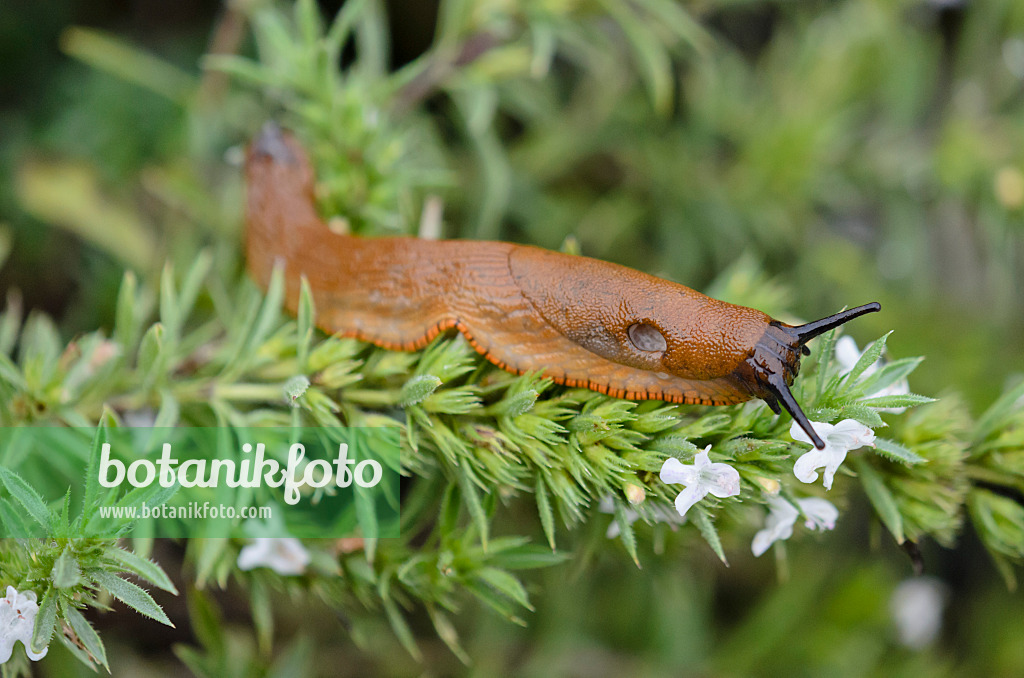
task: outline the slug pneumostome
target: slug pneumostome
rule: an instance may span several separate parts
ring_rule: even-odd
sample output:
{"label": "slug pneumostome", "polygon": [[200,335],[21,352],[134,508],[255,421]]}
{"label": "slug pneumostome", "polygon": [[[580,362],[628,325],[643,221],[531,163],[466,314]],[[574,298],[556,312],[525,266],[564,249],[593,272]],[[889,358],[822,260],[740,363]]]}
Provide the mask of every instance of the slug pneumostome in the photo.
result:
{"label": "slug pneumostome", "polygon": [[388,349],[411,350],[422,348],[441,332],[455,328],[489,361],[510,372],[537,371],[563,385],[588,388],[618,398],[726,406],[759,397],[777,413],[781,404],[820,449],[824,447],[790,391],[807,341],[860,315],[881,309],[877,302],[858,307],[801,326],[786,325],[757,310],[715,300],[682,285],[604,261],[503,242],[425,240],[408,237],[361,238],[332,232],[315,210],[313,171],[303,149],[291,135],[268,123],[247,154],[247,256],[250,273],[265,288],[277,261],[285,266],[287,308],[297,311],[301,276],[306,276],[316,305],[318,325],[326,331],[360,339]]}

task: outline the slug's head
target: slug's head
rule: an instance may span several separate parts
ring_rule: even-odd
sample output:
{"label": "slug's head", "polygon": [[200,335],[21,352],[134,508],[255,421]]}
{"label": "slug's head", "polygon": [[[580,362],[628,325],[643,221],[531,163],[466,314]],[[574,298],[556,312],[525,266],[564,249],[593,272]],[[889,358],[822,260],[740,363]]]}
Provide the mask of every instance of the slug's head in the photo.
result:
{"label": "slug's head", "polygon": [[737,371],[738,375],[746,384],[750,385],[755,396],[764,400],[775,413],[784,408],[807,434],[817,449],[823,449],[825,444],[816,433],[789,389],[799,371],[800,356],[811,354],[805,344],[813,338],[864,314],[880,310],[880,304],[874,302],[838,313],[804,325],[792,326],[776,321],[771,322],[762,337],[757,343],[752,354]]}

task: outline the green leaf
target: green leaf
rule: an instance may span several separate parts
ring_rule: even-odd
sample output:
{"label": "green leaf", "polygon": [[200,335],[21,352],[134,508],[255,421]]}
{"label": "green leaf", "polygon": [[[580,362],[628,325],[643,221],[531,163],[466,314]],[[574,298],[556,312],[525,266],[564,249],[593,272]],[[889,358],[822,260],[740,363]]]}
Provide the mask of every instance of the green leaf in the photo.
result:
{"label": "green leaf", "polygon": [[50,574],[51,580],[54,587],[66,589],[77,586],[81,580],[81,569],[77,560],[67,547],[55,561]]}
{"label": "green leaf", "polygon": [[875,438],[875,449],[877,453],[898,462],[909,465],[913,465],[926,462],[927,460],[906,447],[892,440],[885,438]]}
{"label": "green leaf", "polygon": [[258,644],[262,652],[269,655],[273,647],[274,626],[273,603],[271,599],[270,592],[262,579],[253,578],[250,586],[249,599],[249,604],[257,636]]}
{"label": "green leaf", "polygon": [[850,385],[854,384],[861,375],[872,365],[878,361],[884,351],[887,339],[892,332],[892,330],[881,337],[866,348],[852,369],[846,374],[846,384]]}
{"label": "green leaf", "polygon": [[45,529],[50,529],[50,513],[43,498],[27,482],[14,472],[4,467],[0,467],[0,480],[14,499],[18,501],[34,520]]}
{"label": "green leaf", "polygon": [[470,476],[467,468],[463,467],[457,475],[461,490],[471,517],[479,532],[482,546],[486,551],[488,543],[488,529],[489,525],[486,512],[481,502],[477,488]]}
{"label": "green leaf", "polygon": [[416,661],[420,662],[424,659],[416,643],[414,635],[403,615],[394,600],[389,597],[382,597],[382,604],[389,622],[399,641],[406,650]]}
{"label": "green leaf", "polygon": [[439,637],[458,659],[467,666],[472,663],[469,656],[460,644],[457,631],[449,618],[434,605],[427,605],[428,614]]}
{"label": "green leaf", "polygon": [[725,566],[729,566],[723,549],[720,538],[714,525],[709,516],[698,506],[696,511],[692,511],[687,515],[692,515],[695,523],[704,539]]}
{"label": "green leaf", "polygon": [[529,601],[527,593],[521,582],[517,578],[506,571],[491,567],[484,567],[474,572],[473,575],[512,600],[522,606],[532,611],[535,610]]}
{"label": "green leaf", "polygon": [[131,551],[112,545],[104,549],[104,556],[120,566],[161,589],[176,595],[178,592],[172,581],[157,563],[142,557]]}
{"label": "green leaf", "polygon": [[285,287],[284,270],[282,265],[276,264],[273,270],[264,301],[261,307],[252,332],[247,340],[245,354],[250,354],[261,346],[280,319],[281,308],[284,299]]}
{"label": "green leaf", "polygon": [[629,519],[626,513],[627,507],[621,502],[616,499],[614,512],[615,516],[615,520],[619,527],[620,533],[619,535],[620,539],[637,568],[641,567],[638,557],[637,550],[637,544],[632,522]]}
{"label": "green leaf", "polygon": [[115,340],[126,354],[134,347],[141,325],[141,320],[138,316],[137,309],[137,280],[134,273],[130,270],[125,272],[122,281],[117,298],[113,336]]}
{"label": "green leaf", "polygon": [[99,469],[103,445],[108,442],[108,432],[105,424],[101,421],[95,432],[85,473],[85,484],[82,504],[81,525],[87,525],[99,504]]}
{"label": "green leaf", "polygon": [[32,651],[39,652],[50,644],[56,624],[57,618],[57,604],[59,596],[52,588],[48,588],[39,604],[39,609],[35,620],[31,641]]}
{"label": "green leaf", "polygon": [[976,425],[973,440],[973,445],[978,445],[996,431],[1005,427],[1004,420],[1019,407],[1018,403],[1024,396],[1024,380],[1014,387],[1004,392],[985,412],[979,419]]}
{"label": "green leaf", "polygon": [[433,375],[428,374],[411,377],[404,385],[401,390],[398,401],[399,406],[404,407],[408,407],[420,403],[433,393],[442,383],[441,379]]}
{"label": "green leaf", "polygon": [[542,473],[538,473],[535,488],[535,495],[538,513],[545,536],[552,551],[556,549],[554,515],[549,496],[546,483]]}
{"label": "green leaf", "polygon": [[104,645],[100,637],[78,609],[62,600],[61,606],[64,618],[93,660],[100,664],[109,671],[109,667]]}
{"label": "green leaf", "polygon": [[138,353],[138,368],[140,372],[148,378],[151,372],[155,372],[158,364],[158,359],[161,355],[163,349],[164,339],[164,328],[162,324],[158,322],[150,326],[144,335],[141,342]]}
{"label": "green leaf", "polygon": [[162,270],[159,303],[159,313],[161,321],[165,329],[165,342],[171,345],[175,345],[180,337],[183,319],[178,303],[174,280],[173,266],[168,261]]}
{"label": "green leaf", "polygon": [[866,398],[857,401],[859,404],[874,408],[891,408],[912,407],[923,404],[935,402],[935,399],[925,396],[909,393],[911,394],[889,395]]}
{"label": "green leaf", "polygon": [[104,570],[97,570],[91,573],[92,577],[116,598],[129,607],[143,615],[173,628],[174,624],[169,619],[163,610],[145,590],[135,584]]}
{"label": "green leaf", "polygon": [[496,555],[491,562],[506,569],[530,569],[547,567],[559,564],[569,559],[570,555],[566,553],[556,552],[547,546],[524,544]]}
{"label": "green leaf", "polygon": [[297,359],[299,370],[303,372],[309,370],[308,361],[309,351],[314,331],[316,313],[314,300],[307,278],[303,275],[301,279],[299,302],[297,316]]}
{"label": "green leaf", "polygon": [[853,462],[861,481],[863,487],[876,513],[900,545],[906,540],[903,530],[902,517],[895,499],[882,478],[868,462],[861,458],[855,458]]}
{"label": "green leaf", "polygon": [[10,537],[24,538],[36,535],[23,520],[23,511],[17,510],[13,504],[6,498],[0,498],[0,523],[3,527],[3,531],[0,535],[5,538]]}
{"label": "green leaf", "polygon": [[0,355],[8,356],[15,346],[21,327],[22,306],[21,295],[12,288],[7,292],[7,303],[5,311],[0,316]]}

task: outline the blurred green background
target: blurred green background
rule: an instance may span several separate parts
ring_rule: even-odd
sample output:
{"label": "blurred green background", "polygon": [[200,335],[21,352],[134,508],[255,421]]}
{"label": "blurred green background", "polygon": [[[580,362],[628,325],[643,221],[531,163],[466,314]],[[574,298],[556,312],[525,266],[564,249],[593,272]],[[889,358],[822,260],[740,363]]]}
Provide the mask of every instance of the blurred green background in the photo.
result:
{"label": "blurred green background", "polygon": [[[915,392],[938,396],[956,391],[976,416],[1024,369],[1024,3],[1011,0],[758,2],[707,0],[684,5],[711,37],[676,50],[669,83],[645,76],[643,45],[633,45],[633,60],[606,58],[583,41],[533,77],[503,84],[495,102],[472,102],[459,110],[498,110],[484,133],[440,96],[426,100],[423,115],[435,119],[450,176],[431,190],[444,199],[446,235],[507,239],[555,248],[574,235],[586,255],[610,259],[720,295],[759,299],[768,313],[812,318],[877,299],[884,311],[859,320],[849,331],[862,342],[895,327],[888,346],[896,356],[926,355],[910,384]],[[45,3],[6,3],[0,14],[0,251],[0,296],[19,289],[25,306],[55,315],[65,338],[112,322],[115,294],[125,266],[155,278],[160,257],[187,257],[199,242],[236,243],[241,224],[241,184],[231,156],[267,113],[198,66],[211,44],[249,55],[255,51],[244,24],[230,25],[219,2],[142,0],[52,0]],[[335,675],[669,675],[918,676],[1024,675],[1024,597],[1006,590],[970,532],[952,552],[923,544],[928,569],[950,587],[942,636],[920,652],[899,645],[889,613],[889,594],[910,571],[909,562],[871,522],[865,506],[844,506],[839,531],[791,547],[788,578],[780,583],[773,563],[745,558],[725,571],[708,551],[671,563],[650,554],[639,571],[614,548],[549,571],[526,630],[471,607],[458,622],[475,665],[467,670],[424,630],[429,669],[393,652],[393,642],[356,658],[340,624],[326,619],[313,655]],[[173,661],[161,648],[167,640],[190,641],[193,632],[183,627],[172,637],[122,630],[113,622],[104,632],[116,675],[160,675]],[[386,3],[393,68],[415,59],[432,43],[438,3],[394,0]],[[97,69],[95,35],[68,28],[93,27],[161,59],[117,74],[118,54]],[[224,602],[241,648],[247,643],[244,604],[227,593]],[[529,7],[556,15],[580,3],[551,1]],[[479,2],[479,13],[507,11],[517,3]],[[137,239],[109,238],[119,223]],[[321,3],[326,17],[341,3]],[[416,214],[398,226],[413,229]]]}

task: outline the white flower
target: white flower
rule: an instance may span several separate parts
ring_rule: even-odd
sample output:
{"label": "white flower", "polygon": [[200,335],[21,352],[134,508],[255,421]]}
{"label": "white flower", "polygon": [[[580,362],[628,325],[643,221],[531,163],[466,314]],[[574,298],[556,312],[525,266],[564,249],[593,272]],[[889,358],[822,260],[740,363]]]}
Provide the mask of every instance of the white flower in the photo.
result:
{"label": "white flower", "polygon": [[770,512],[765,521],[765,527],[755,534],[751,547],[754,556],[759,557],[776,541],[788,539],[792,534],[794,525],[800,512],[805,518],[805,527],[812,530],[820,529],[825,530],[833,530],[839,511],[827,500],[814,497],[809,497],[796,500],[796,507],[784,498],[777,496],[768,496],[767,501]]}
{"label": "white flower", "polygon": [[[818,477],[817,469],[824,467],[824,487],[830,490],[835,473],[845,459],[847,452],[865,446],[874,446],[875,435],[871,429],[852,419],[846,419],[835,425],[819,422],[811,422],[813,429],[825,443],[826,447],[822,450],[814,449],[802,455],[794,465],[794,474],[802,483],[814,483]],[[791,427],[790,433],[794,440],[812,445],[811,440],[795,421]]]}
{"label": "white flower", "polygon": [[808,530],[833,530],[839,515],[839,511],[832,503],[825,499],[816,497],[797,499],[797,504],[806,519],[804,525]]}
{"label": "white flower", "polygon": [[932,643],[938,635],[942,625],[942,614],[948,598],[948,588],[939,580],[929,577],[919,577],[905,580],[898,585],[890,598],[890,612],[894,621],[900,643],[911,649],[921,649]]}
{"label": "white flower", "polygon": [[704,450],[696,454],[692,465],[684,465],[678,459],[670,458],[665,461],[660,473],[661,480],[667,484],[682,484],[687,487],[676,497],[675,506],[680,516],[684,516],[691,507],[709,493],[720,498],[738,495],[740,491],[740,477],[738,471],[724,463],[712,463],[707,455],[712,445],[708,445]]}
{"label": "white flower", "polygon": [[310,562],[310,556],[300,540],[292,537],[257,537],[251,543],[242,548],[237,559],[237,566],[242,570],[249,570],[259,567],[267,567],[282,575],[302,575]]}
{"label": "white flower", "polygon": [[[675,512],[665,506],[660,505],[652,508],[648,519],[656,523],[666,523],[675,531],[677,525],[681,525],[685,520]],[[609,495],[602,498],[597,509],[602,513],[615,514],[615,503],[613,498]],[[611,539],[621,536],[621,528],[618,520],[612,520],[606,532],[606,538]],[[627,522],[630,526],[640,518],[640,513],[628,506],[622,511]]]}
{"label": "white flower", "polygon": [[20,640],[24,646],[26,654],[31,661],[37,661],[47,654],[48,648],[44,648],[40,653],[33,652],[30,644],[36,617],[39,609],[36,600],[36,594],[32,591],[20,593],[12,586],[6,586],[6,598],[0,599],[0,664],[7,662],[11,657],[15,642]]}
{"label": "white flower", "polygon": [[[843,374],[850,372],[859,360],[862,354],[853,338],[845,335],[837,340],[835,348],[835,357]],[[909,395],[909,385],[907,379],[903,378],[875,391],[866,394],[871,397],[876,397],[894,395]],[[876,361],[863,372],[860,379],[864,379],[878,370],[880,361]],[[880,411],[898,414],[905,411],[906,407],[896,408],[875,408]]]}
{"label": "white flower", "polygon": [[765,521],[765,528],[757,532],[754,537],[751,548],[754,556],[759,557],[776,541],[788,539],[791,535],[799,512],[790,502],[777,496],[767,498],[770,512]]}

